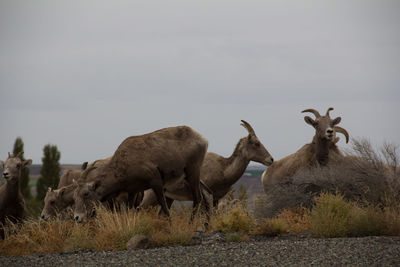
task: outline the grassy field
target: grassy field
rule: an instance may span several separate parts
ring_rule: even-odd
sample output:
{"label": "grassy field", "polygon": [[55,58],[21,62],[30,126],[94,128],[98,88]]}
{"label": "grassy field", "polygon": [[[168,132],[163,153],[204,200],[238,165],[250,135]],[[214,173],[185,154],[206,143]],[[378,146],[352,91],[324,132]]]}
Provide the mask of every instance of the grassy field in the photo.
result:
{"label": "grassy field", "polygon": [[160,215],[154,210],[148,210],[136,211],[127,209],[117,212],[108,210],[103,207],[97,207],[97,217],[85,223],[79,223],[57,219],[49,221],[37,220],[30,220],[21,225],[10,225],[5,228],[6,236],[4,240],[0,241],[0,255],[24,255],[36,253],[58,253],[85,249],[102,250],[123,250],[131,237],[137,234],[142,234],[148,236],[152,242],[153,247],[176,245],[192,245],[195,231],[199,230],[208,232],[221,231],[226,234],[226,242],[244,242],[249,240],[249,234],[271,236],[284,235],[289,232],[310,231],[314,237],[332,237],[382,235],[400,235],[400,203],[392,203],[384,207],[362,206],[355,202],[346,201],[341,194],[323,194],[316,198],[314,205],[311,210],[300,208],[292,210],[284,210],[275,217],[268,219],[258,219],[251,215],[245,203],[241,203],[229,210],[216,212],[212,214],[207,227],[205,227],[206,218],[199,214],[194,220],[190,220],[191,209],[183,206],[172,210],[170,218]]}

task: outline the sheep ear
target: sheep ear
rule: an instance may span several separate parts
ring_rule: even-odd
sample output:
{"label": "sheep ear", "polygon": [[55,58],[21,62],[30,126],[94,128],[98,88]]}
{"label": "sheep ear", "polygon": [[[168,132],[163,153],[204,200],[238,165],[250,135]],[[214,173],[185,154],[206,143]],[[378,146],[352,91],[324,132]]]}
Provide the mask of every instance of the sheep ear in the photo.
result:
{"label": "sheep ear", "polygon": [[81,167],[81,170],[84,171],[87,167],[88,166],[88,162],[84,162]]}
{"label": "sheep ear", "polygon": [[339,124],[341,120],[341,117],[339,117],[335,118],[333,121],[332,119],[332,124],[335,125]]}
{"label": "sheep ear", "polygon": [[52,192],[54,190],[50,187],[48,187],[48,192]]}
{"label": "sheep ear", "polygon": [[25,160],[22,165],[24,166],[22,167],[25,167],[32,164],[32,159],[27,159],[29,160]]}
{"label": "sheep ear", "polygon": [[309,116],[305,116],[304,119],[306,123],[314,127],[315,129],[315,126],[316,122],[310,117]]}

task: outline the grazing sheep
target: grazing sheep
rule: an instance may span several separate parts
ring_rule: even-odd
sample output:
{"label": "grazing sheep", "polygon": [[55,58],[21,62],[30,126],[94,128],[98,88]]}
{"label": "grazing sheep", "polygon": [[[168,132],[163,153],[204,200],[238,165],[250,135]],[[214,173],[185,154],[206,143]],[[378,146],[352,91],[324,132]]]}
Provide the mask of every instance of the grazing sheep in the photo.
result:
{"label": "grazing sheep", "polygon": [[[49,188],[44,200],[44,207],[41,214],[41,218],[46,220],[57,216],[59,213],[63,219],[72,218],[72,214],[68,212],[68,208],[72,208],[74,203],[73,196],[74,191],[77,187],[77,183],[72,182],[75,181],[79,181],[83,170],[86,169],[87,161],[82,165],[82,171],[69,172],[72,170],[63,173],[67,175],[62,176],[63,180],[60,179],[59,187],[55,190],[51,188]],[[130,207],[137,207],[140,203],[141,199],[143,196],[142,192],[137,194],[132,197],[125,192],[121,192],[116,198],[107,200],[110,207],[115,205],[113,204],[119,204],[123,203]],[[111,157],[108,158],[94,161],[93,163],[89,165],[89,168],[96,167],[96,171],[95,169],[94,172],[101,170],[103,165],[104,165],[110,161]],[[64,186],[60,186],[60,184],[64,184]]]}
{"label": "grazing sheep", "polygon": [[262,182],[265,192],[267,192],[270,185],[284,183],[290,181],[290,178],[303,168],[307,168],[318,165],[325,166],[332,161],[336,161],[344,157],[336,145],[338,139],[336,136],[336,132],[344,134],[346,138],[346,144],[349,140],[349,136],[346,130],[338,126],[341,120],[340,116],[334,119],[331,119],[329,113],[334,108],[329,108],[324,116],[321,116],[319,112],[313,109],[307,109],[301,112],[312,112],[317,118],[314,120],[308,116],[304,117],[305,122],[315,128],[316,132],[311,143],[305,145],[293,154],[289,155],[282,159],[273,163],[262,175]]}
{"label": "grazing sheep", "polygon": [[[58,187],[56,190],[49,188],[44,199],[44,207],[41,214],[41,218],[45,220],[56,217],[59,213],[61,216],[61,218],[65,219],[72,216],[67,211],[67,207],[72,207],[74,203],[73,197],[73,193],[76,188],[76,184],[72,182],[75,180],[79,180],[82,173],[87,167],[87,161],[81,165],[81,170],[68,170],[64,172],[60,180]],[[105,158],[107,159],[97,160],[89,166],[100,166],[108,162],[111,158]]]}
{"label": "grazing sheep", "polygon": [[71,217],[67,210],[68,207],[72,207],[74,203],[73,198],[73,193],[77,186],[73,183],[68,185],[67,185],[55,190],[49,187],[44,200],[44,207],[41,213],[41,218],[45,220],[56,217],[58,213],[63,220],[64,219]]}
{"label": "grazing sheep", "polygon": [[[250,161],[258,162],[268,166],[272,164],[273,159],[267,150],[257,137],[253,128],[248,122],[241,120],[241,124],[248,132],[248,136],[241,138],[237,144],[232,155],[227,158],[221,156],[215,153],[207,152],[201,168],[200,177],[201,183],[200,185],[203,196],[208,192],[212,192],[213,206],[216,207],[219,200],[225,196],[229,191],[232,185],[242,176]],[[192,200],[190,188],[185,181],[181,181],[170,186],[166,187],[165,195],[169,199],[167,204],[171,205],[173,200],[186,201]],[[157,204],[153,191],[147,190],[140,207],[146,207],[153,206]]]}
{"label": "grazing sheep", "polygon": [[4,232],[2,226],[9,220],[14,223],[21,221],[25,216],[26,212],[26,208],[24,199],[21,193],[19,186],[21,174],[21,170],[32,163],[32,159],[25,160],[21,160],[22,153],[21,151],[18,155],[13,157],[8,152],[8,157],[6,161],[0,161],[3,169],[3,178],[7,181],[0,188],[0,222],[1,228],[0,232],[2,238],[4,238]]}
{"label": "grazing sheep", "polygon": [[80,170],[69,169],[64,171],[60,178],[59,183],[57,188],[59,189],[65,186],[72,184],[73,180],[78,180],[82,172],[83,171],[87,168],[88,162],[84,162],[82,165]]}
{"label": "grazing sheep", "polygon": [[74,216],[77,221],[81,221],[92,215],[94,201],[103,201],[118,194],[123,191],[133,194],[152,188],[155,193],[164,213],[169,215],[163,188],[181,179],[187,179],[193,198],[194,213],[196,211],[201,199],[199,187],[200,168],[207,150],[208,142],[204,137],[189,127],[184,126],[166,128],[147,134],[129,137],[122,142],[110,160],[97,175],[92,175],[96,167],[89,168],[82,173],[82,177],[87,183],[80,183],[74,193],[74,199],[75,203]]}

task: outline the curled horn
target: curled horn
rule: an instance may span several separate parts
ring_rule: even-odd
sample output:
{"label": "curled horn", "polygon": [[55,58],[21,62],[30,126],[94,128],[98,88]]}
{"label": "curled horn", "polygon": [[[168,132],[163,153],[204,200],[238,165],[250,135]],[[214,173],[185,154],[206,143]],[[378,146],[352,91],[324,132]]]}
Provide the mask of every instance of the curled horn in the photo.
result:
{"label": "curled horn", "polygon": [[250,135],[255,135],[255,131],[254,130],[249,123],[244,120],[241,120],[242,123],[240,124],[245,128],[246,128]]}
{"label": "curled horn", "polygon": [[343,128],[339,126],[334,126],[334,130],[339,133],[342,133],[346,138],[346,143],[348,143],[349,139],[349,135],[347,131]]}
{"label": "curled horn", "polygon": [[21,160],[24,153],[23,151],[20,151],[17,155],[16,157],[19,158],[21,158]]}
{"label": "curled horn", "polygon": [[317,118],[321,117],[320,113],[316,110],[314,109],[305,109],[307,110],[303,110],[302,113],[308,112],[313,113],[316,117]]}
{"label": "curled horn", "polygon": [[333,110],[335,109],[333,107],[329,107],[327,111],[325,116],[328,116],[329,118],[329,113],[332,109]]}

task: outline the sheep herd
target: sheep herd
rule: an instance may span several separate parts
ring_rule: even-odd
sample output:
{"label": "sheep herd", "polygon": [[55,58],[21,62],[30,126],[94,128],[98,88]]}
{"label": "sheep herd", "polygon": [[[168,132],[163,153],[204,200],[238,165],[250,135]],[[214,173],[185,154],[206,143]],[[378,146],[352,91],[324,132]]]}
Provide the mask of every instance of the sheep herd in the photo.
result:
{"label": "sheep herd", "polygon": [[[315,119],[305,115],[305,122],[316,130],[311,143],[305,145],[296,152],[276,162],[257,136],[252,126],[242,119],[241,124],[249,134],[239,140],[231,156],[226,158],[212,152],[207,152],[208,142],[200,133],[187,126],[169,127],[145,134],[126,138],[111,157],[95,161],[87,166],[87,163],[83,165],[81,170],[68,170],[63,173],[57,189],[49,188],[44,200],[45,204],[41,215],[41,219],[50,219],[58,215],[65,218],[71,217],[69,210],[73,209],[73,219],[79,222],[84,221],[95,215],[95,204],[100,203],[113,207],[123,204],[133,208],[145,208],[159,205],[162,213],[169,216],[169,210],[174,200],[183,201],[193,201],[193,216],[201,206],[206,210],[216,206],[219,200],[227,194],[231,187],[243,174],[251,160],[269,166],[263,174],[261,179],[265,193],[271,185],[286,182],[302,168],[318,165],[323,166],[343,157],[336,144],[339,139],[335,133],[342,133],[348,142],[349,136],[346,130],[338,126],[342,118],[331,119],[329,112],[334,108],[329,108],[324,116],[314,109],[307,109],[301,112],[308,112],[315,115]],[[21,160],[22,154],[12,156],[9,152],[8,159],[0,162],[3,169],[3,178],[7,181],[0,187],[0,224],[4,224],[9,220],[14,223],[23,220],[25,213],[25,203],[19,188],[21,169],[32,163],[32,160]]]}

